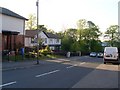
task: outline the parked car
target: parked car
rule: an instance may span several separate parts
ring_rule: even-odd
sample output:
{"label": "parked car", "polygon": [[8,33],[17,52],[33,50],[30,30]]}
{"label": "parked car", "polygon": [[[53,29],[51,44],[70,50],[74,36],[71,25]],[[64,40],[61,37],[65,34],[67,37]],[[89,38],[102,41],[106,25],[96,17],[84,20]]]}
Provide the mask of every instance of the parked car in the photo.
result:
{"label": "parked car", "polygon": [[118,48],[116,47],[105,47],[104,52],[104,56],[103,61],[105,65],[107,62],[113,62],[111,63],[115,62],[119,62],[118,63],[120,62],[119,59]]}
{"label": "parked car", "polygon": [[95,52],[91,52],[90,55],[90,57],[96,57],[97,55],[97,53]]}
{"label": "parked car", "polygon": [[104,53],[100,52],[98,53],[97,54],[98,59],[99,58],[103,58],[103,54]]}

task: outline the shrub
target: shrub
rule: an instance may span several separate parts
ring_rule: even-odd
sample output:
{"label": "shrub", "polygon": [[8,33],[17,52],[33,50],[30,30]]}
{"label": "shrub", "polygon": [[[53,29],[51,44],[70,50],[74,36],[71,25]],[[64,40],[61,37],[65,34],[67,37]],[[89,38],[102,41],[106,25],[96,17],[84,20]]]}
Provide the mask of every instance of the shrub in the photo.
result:
{"label": "shrub", "polygon": [[39,53],[44,54],[42,55],[47,56],[47,54],[50,54],[52,52],[49,47],[50,46],[46,46],[45,49],[43,49],[39,50]]}

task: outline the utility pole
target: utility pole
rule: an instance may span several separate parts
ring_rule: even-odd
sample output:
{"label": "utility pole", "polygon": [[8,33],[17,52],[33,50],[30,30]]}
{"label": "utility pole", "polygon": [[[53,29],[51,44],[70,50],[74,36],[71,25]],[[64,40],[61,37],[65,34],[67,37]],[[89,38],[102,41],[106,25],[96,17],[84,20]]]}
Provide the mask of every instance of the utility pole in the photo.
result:
{"label": "utility pole", "polygon": [[39,57],[38,59],[39,55],[39,32],[38,28],[39,18],[39,0],[37,0],[36,4],[37,8],[37,63],[35,64],[39,64]]}

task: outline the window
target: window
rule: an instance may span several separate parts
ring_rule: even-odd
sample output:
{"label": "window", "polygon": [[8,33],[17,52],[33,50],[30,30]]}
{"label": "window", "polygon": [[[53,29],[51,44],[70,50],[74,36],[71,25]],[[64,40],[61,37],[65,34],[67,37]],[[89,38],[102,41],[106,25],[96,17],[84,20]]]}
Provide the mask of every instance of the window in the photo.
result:
{"label": "window", "polygon": [[53,39],[49,39],[49,43],[53,43]]}
{"label": "window", "polygon": [[34,43],[34,38],[31,38],[31,43]]}
{"label": "window", "polygon": [[55,48],[51,46],[50,49],[51,50],[55,50]]}
{"label": "window", "polygon": [[47,43],[47,39],[46,37],[44,42]]}
{"label": "window", "polygon": [[59,39],[56,39],[56,43],[59,43]]}

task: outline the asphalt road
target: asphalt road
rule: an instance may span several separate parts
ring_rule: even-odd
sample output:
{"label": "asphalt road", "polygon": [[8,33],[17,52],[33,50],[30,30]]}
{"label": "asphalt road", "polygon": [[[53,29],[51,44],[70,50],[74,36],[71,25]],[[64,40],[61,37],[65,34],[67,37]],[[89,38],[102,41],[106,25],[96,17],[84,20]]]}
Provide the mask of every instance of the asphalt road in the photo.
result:
{"label": "asphalt road", "polygon": [[2,73],[3,83],[0,87],[5,88],[118,88],[120,78],[119,77],[118,70],[119,72],[118,65],[114,65],[110,64],[104,65],[102,62],[102,58],[96,58],[88,57],[84,56],[86,57],[77,57],[68,59],[71,61],[64,62],[62,63],[56,62],[57,60],[48,61],[51,63],[44,63],[38,66],[21,69],[17,70],[5,71]]}

